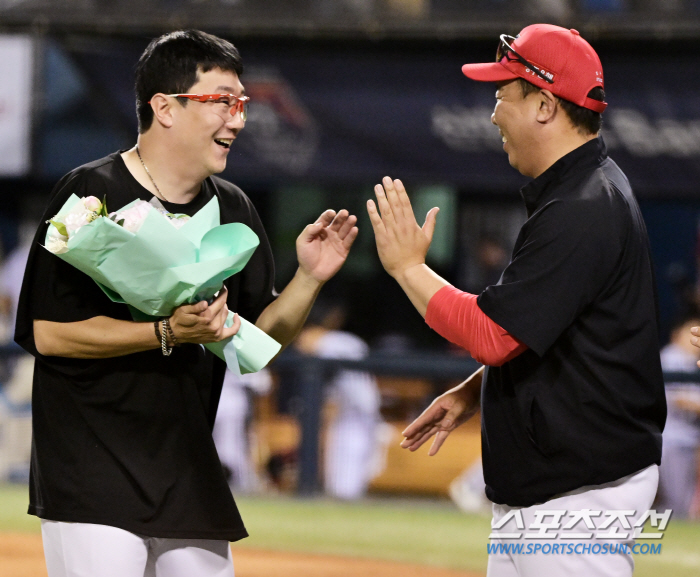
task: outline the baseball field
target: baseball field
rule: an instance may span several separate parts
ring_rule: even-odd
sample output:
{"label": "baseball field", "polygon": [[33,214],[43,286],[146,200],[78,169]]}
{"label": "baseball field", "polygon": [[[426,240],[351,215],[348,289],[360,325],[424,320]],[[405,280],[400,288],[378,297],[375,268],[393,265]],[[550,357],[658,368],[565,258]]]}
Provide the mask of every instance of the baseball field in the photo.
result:
{"label": "baseball field", "polygon": [[[237,577],[262,577],[282,574],[292,577],[350,577],[372,575],[387,577],[474,577],[485,575],[487,561],[486,538],[489,532],[489,517],[461,513],[449,501],[405,498],[372,498],[356,503],[341,503],[324,499],[303,500],[286,497],[244,497],[237,500],[251,537],[232,545]],[[0,576],[5,577],[46,577],[37,518],[26,515],[26,487],[0,484]],[[636,556],[636,577],[696,577],[700,572],[700,524],[672,520],[663,536],[661,554]]]}

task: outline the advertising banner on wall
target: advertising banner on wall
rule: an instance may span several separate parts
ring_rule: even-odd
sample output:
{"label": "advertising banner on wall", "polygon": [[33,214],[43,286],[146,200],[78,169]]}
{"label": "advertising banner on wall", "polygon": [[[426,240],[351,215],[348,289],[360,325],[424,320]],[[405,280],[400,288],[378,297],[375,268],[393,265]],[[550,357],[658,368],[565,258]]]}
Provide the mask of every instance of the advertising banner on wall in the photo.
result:
{"label": "advertising banner on wall", "polygon": [[33,64],[34,51],[31,37],[24,35],[0,35],[0,98],[0,177],[20,177],[26,175],[30,170],[31,144],[31,127]]}
{"label": "advertising banner on wall", "polygon": [[[303,176],[313,179],[375,181],[386,174],[414,182],[445,182],[473,192],[516,192],[527,180],[509,166],[499,131],[491,122],[496,85],[471,81],[461,74],[461,63],[479,60],[480,55],[398,54],[393,50],[381,55],[358,52],[344,56],[320,52],[305,54],[259,50],[250,54],[243,81],[251,97],[250,118],[229,157],[229,176],[265,173],[283,178]],[[608,108],[603,117],[603,134],[610,156],[624,169],[637,193],[644,195],[697,195],[700,178],[700,64],[689,58],[632,59],[617,55],[604,59]],[[290,113],[289,103],[294,102],[295,115]]]}
{"label": "advertising banner on wall", "polygon": [[[461,74],[462,63],[493,59],[492,51],[404,49],[390,46],[356,45],[350,50],[341,45],[324,48],[296,45],[286,48],[264,42],[240,47],[246,65],[242,81],[251,100],[248,121],[230,151],[224,177],[244,185],[305,182],[372,185],[385,175],[403,179],[412,184],[448,183],[468,192],[515,193],[527,180],[510,167],[498,130],[490,121],[495,99],[495,85],[471,81]],[[604,137],[611,156],[626,172],[637,194],[653,196],[690,196],[698,194],[700,178],[700,64],[690,55],[642,57],[632,54],[602,53],[608,106],[604,116]],[[88,127],[113,125],[116,112],[135,139],[133,68],[143,48],[127,43],[91,49],[85,47],[68,55],[80,69],[96,94],[74,109],[85,111],[96,101],[113,116]],[[67,157],[78,148],[60,144],[62,139],[81,122],[73,117],[44,149],[44,166],[62,161],[50,174],[57,176],[94,158]],[[45,120],[39,133],[48,140],[59,120],[55,115]]]}

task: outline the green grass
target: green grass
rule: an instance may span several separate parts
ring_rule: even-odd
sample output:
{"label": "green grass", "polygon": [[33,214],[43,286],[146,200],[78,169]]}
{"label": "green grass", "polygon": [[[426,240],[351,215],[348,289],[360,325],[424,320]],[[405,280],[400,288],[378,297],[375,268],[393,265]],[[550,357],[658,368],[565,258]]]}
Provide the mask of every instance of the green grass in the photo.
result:
{"label": "green grass", "polygon": [[257,498],[248,497],[236,499],[251,537],[241,542],[242,546],[382,559],[473,570],[486,573],[486,537],[489,532],[490,518],[462,514],[446,501],[428,502],[408,499],[380,500],[369,500],[358,503],[340,503],[324,499],[308,500]]}
{"label": "green grass", "polygon": [[[485,573],[487,562],[486,545],[490,527],[490,518],[463,514],[446,502],[429,502],[405,499],[364,501],[360,503],[341,503],[325,500],[296,500],[285,498],[245,498],[236,499],[251,537],[241,542],[241,546],[376,558],[470,570]],[[700,573],[700,524],[672,520],[664,534],[661,555],[636,555],[635,577],[698,577]]]}
{"label": "green grass", "polygon": [[[410,499],[371,499],[356,503],[341,503],[325,499],[300,500],[284,497],[241,497],[237,501],[251,537],[233,546],[245,547],[382,559],[455,568],[485,573],[487,561],[486,546],[490,523],[487,517],[462,514],[448,502]],[[635,577],[697,577],[700,573],[700,524],[672,520],[663,536],[661,555],[637,555]],[[36,518],[26,515],[27,491],[25,487],[0,485],[0,532],[38,532],[41,528]]]}
{"label": "green grass", "polygon": [[0,484],[0,531],[5,532],[40,532],[41,528],[38,518],[27,514],[28,498],[28,490],[26,486],[16,485],[4,485]]}
{"label": "green grass", "polygon": [[658,555],[640,555],[635,558],[636,566],[635,577],[697,577],[700,573],[700,523],[675,520],[671,519],[662,539],[662,553]]}

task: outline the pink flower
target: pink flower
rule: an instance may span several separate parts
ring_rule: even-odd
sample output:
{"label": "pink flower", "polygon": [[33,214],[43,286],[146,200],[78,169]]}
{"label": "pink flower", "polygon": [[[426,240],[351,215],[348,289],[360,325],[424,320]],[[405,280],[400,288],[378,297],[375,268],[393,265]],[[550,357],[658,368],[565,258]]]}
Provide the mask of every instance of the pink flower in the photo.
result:
{"label": "pink flower", "polygon": [[85,207],[88,211],[95,212],[95,213],[100,211],[102,207],[102,204],[100,200],[93,196],[90,196],[83,199],[83,203]]}
{"label": "pink flower", "polygon": [[118,223],[123,220],[122,226],[127,230],[134,233],[138,232],[146,217],[153,208],[150,204],[144,201],[139,201],[131,207],[121,212],[117,212],[114,221]]}

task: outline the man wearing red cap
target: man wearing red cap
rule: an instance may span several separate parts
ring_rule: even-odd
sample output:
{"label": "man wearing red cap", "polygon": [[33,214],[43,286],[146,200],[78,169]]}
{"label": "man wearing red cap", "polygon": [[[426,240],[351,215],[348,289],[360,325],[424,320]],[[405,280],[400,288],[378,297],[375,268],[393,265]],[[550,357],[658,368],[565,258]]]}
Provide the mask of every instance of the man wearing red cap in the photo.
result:
{"label": "man wearing red cap", "polygon": [[511,260],[498,283],[475,295],[459,291],[424,265],[435,225],[437,209],[431,209],[422,228],[418,225],[402,182],[386,178],[375,189],[379,209],[370,199],[367,204],[382,262],[434,330],[465,349],[486,366],[458,386],[439,397],[404,432],[403,447],[414,451],[435,434],[430,454],[435,454],[451,431],[474,414],[481,403],[483,463],[487,497],[494,502],[488,577],[629,576],[633,570],[634,525],[650,508],[656,492],[666,408],[657,334],[656,299],[651,257],[644,222],[626,176],[609,157],[599,132],[605,107],[602,66],[593,48],[574,30],[541,24],[524,28],[518,37],[501,36],[495,63],[465,65],[462,72],[471,79],[497,83],[496,104],[491,120],[499,129],[510,164],[533,181],[520,190],[529,216],[517,239]]}

